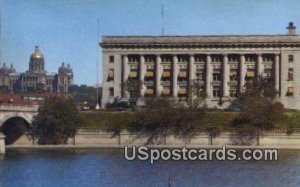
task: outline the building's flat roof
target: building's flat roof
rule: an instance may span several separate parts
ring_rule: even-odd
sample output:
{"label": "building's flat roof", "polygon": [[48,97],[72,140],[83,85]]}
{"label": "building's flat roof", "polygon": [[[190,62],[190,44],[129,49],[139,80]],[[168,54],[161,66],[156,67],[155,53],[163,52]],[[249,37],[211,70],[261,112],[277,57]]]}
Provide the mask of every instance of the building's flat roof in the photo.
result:
{"label": "building's flat roof", "polygon": [[113,45],[161,45],[188,44],[186,45],[193,44],[253,44],[257,43],[274,44],[300,44],[300,35],[191,35],[187,36],[102,36],[102,43],[100,43],[102,47]]}

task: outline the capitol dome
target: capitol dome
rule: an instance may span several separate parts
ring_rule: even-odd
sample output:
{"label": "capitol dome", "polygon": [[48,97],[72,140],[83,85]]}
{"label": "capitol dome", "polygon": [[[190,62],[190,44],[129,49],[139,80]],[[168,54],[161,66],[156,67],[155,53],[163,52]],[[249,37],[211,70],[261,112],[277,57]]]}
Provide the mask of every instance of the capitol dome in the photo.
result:
{"label": "capitol dome", "polygon": [[36,44],[34,52],[32,53],[31,58],[35,58],[36,59],[40,58],[44,58],[42,53],[40,52],[38,44],[37,46]]}
{"label": "capitol dome", "polygon": [[35,49],[33,53],[31,54],[29,64],[29,71],[35,73],[45,73],[44,66],[45,66],[44,57],[42,53],[40,52],[39,47],[40,46],[35,46]]}

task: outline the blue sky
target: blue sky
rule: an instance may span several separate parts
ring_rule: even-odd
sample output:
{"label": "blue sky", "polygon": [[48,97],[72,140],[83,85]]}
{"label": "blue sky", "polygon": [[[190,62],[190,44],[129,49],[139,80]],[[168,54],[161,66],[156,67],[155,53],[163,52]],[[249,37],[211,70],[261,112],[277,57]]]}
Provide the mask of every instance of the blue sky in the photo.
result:
{"label": "blue sky", "polygon": [[[97,54],[99,58],[99,76],[101,80],[102,74],[101,48],[97,45],[103,35],[161,35],[161,0],[0,0],[2,17],[2,39],[1,43],[2,53],[2,62],[9,64],[13,63],[18,72],[26,71],[28,67],[29,56],[33,51],[35,45],[38,44],[45,58],[47,72],[56,72],[62,62],[69,63],[73,68],[76,84],[86,84],[90,85],[96,83],[96,64]],[[300,27],[300,0],[294,0],[222,0],[163,0],[165,9],[165,35],[204,35],[241,34],[286,34],[285,28],[290,20]],[[100,22],[99,35],[97,35],[97,18]]]}

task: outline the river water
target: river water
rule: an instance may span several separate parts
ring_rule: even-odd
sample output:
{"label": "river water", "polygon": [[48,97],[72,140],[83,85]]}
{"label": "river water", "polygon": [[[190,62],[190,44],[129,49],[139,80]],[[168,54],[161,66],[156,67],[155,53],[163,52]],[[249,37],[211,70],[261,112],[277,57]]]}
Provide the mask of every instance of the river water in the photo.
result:
{"label": "river water", "polygon": [[125,160],[123,151],[119,150],[9,150],[6,155],[0,158],[0,186],[13,186],[17,187],[36,186],[46,187],[69,186],[126,186],[130,187],[141,186],[160,186],[164,187],[168,186],[168,178],[171,177],[171,186],[179,186],[252,186],[300,186],[300,151],[290,150],[279,150],[278,157],[278,161],[158,161],[152,165],[147,161],[129,161]]}

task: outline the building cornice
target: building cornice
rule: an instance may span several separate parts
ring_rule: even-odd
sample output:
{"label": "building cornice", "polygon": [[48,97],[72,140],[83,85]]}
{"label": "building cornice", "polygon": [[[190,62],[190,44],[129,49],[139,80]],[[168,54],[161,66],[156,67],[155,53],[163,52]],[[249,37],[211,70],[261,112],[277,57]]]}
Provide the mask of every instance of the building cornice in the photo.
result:
{"label": "building cornice", "polygon": [[211,47],[217,48],[232,47],[234,48],[239,47],[247,47],[251,48],[262,47],[300,47],[300,36],[296,35],[293,36],[287,35],[228,35],[221,36],[104,36],[100,45],[101,47],[106,48],[188,48]]}

